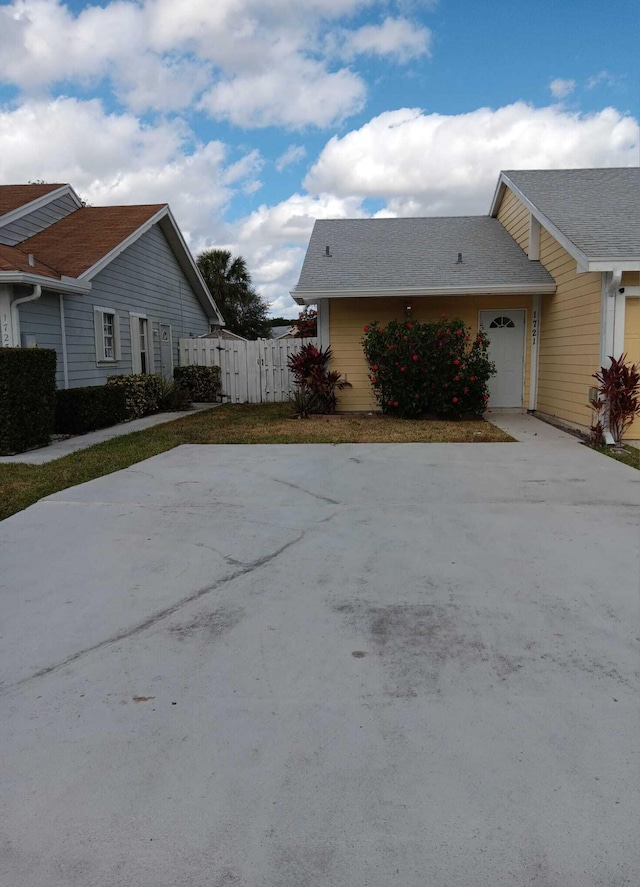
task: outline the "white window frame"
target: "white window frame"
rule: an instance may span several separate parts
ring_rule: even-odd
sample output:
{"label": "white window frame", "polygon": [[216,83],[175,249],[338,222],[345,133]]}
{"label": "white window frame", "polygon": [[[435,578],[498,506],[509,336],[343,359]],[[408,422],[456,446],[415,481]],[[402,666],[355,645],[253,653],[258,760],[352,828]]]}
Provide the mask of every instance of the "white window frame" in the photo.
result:
{"label": "white window frame", "polygon": [[144,321],[146,325],[145,336],[146,334],[146,351],[147,365],[146,374],[153,374],[155,370],[154,348],[153,325],[151,320],[146,313],[129,312],[131,336],[131,351],[132,373],[141,375],[142,371],[140,340],[140,321]]}
{"label": "white window frame", "polygon": [[[97,306],[94,306],[94,326],[96,357],[96,365],[112,365],[117,363],[121,358],[120,331],[120,324],[119,317],[115,309]],[[113,317],[113,356],[110,357],[106,356],[106,345],[104,332],[105,322],[105,315]]]}

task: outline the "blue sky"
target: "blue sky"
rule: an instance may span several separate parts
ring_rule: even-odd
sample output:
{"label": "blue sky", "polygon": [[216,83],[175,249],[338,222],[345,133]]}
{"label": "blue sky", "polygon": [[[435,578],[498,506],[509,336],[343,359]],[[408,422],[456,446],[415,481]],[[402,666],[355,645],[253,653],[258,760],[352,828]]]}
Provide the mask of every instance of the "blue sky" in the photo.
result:
{"label": "blue sky", "polygon": [[486,213],[499,169],[626,165],[638,165],[640,13],[632,0],[539,0],[537,5],[459,0],[127,0],[91,4],[53,0],[0,0],[0,182],[69,181],[93,204],[169,202],[194,252],[209,246],[225,246],[245,256],[257,287],[278,314],[293,316],[298,312],[287,292],[294,286],[315,217]]}

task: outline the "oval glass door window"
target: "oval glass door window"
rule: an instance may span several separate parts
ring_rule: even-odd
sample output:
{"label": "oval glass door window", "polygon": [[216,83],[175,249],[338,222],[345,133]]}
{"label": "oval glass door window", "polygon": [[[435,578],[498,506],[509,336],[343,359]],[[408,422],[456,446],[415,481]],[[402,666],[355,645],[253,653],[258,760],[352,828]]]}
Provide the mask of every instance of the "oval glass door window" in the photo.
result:
{"label": "oval glass door window", "polygon": [[489,326],[490,329],[503,328],[514,328],[515,325],[512,319],[506,316],[500,316],[495,318],[491,322]]}

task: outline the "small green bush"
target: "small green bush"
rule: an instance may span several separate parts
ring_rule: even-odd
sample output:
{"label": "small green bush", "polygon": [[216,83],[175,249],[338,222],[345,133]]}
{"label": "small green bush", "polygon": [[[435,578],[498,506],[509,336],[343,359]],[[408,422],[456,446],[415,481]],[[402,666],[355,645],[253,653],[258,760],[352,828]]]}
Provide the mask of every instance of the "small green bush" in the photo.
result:
{"label": "small green bush", "polygon": [[136,419],[159,411],[163,380],[161,376],[150,374],[133,374],[129,375],[110,376],[107,379],[107,385],[124,390],[126,419]]}
{"label": "small green bush", "polygon": [[159,407],[161,411],[185,411],[191,409],[192,405],[192,401],[188,391],[174,381],[162,378],[162,383],[159,400]]}
{"label": "small green bush", "polygon": [[108,385],[99,385],[56,391],[56,408],[55,431],[61,434],[82,434],[95,430],[115,425],[125,420],[127,416],[125,393],[124,388]]}
{"label": "small green bush", "polygon": [[406,417],[413,417],[427,413],[454,419],[469,415],[482,415],[489,399],[487,382],[496,370],[487,353],[489,343],[483,329],[473,338],[463,321],[457,318],[450,319],[443,315],[440,321],[429,323],[391,321],[385,328],[376,322],[364,327],[363,345],[370,372],[369,376],[378,402],[384,412]]}
{"label": "small green bush", "polygon": [[0,454],[5,455],[23,452],[32,448],[48,445],[54,428],[55,396],[56,351],[47,349],[0,348]]}
{"label": "small green bush", "polygon": [[192,401],[206,403],[216,402],[221,390],[221,379],[220,368],[216,366],[207,367],[191,365],[191,366],[174,367],[174,381],[182,388],[187,391]]}

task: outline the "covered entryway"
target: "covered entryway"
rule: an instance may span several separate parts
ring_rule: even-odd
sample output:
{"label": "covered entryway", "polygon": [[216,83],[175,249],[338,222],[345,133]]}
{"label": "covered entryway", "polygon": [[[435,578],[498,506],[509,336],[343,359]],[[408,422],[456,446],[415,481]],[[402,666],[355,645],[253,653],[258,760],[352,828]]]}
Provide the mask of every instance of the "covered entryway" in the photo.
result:
{"label": "covered entryway", "polygon": [[495,407],[523,407],[524,369],[526,311],[522,309],[491,310],[480,311],[480,325],[490,338],[489,356],[496,366],[497,373],[489,382],[490,404]]}

